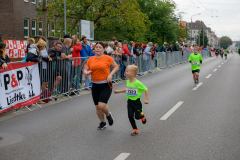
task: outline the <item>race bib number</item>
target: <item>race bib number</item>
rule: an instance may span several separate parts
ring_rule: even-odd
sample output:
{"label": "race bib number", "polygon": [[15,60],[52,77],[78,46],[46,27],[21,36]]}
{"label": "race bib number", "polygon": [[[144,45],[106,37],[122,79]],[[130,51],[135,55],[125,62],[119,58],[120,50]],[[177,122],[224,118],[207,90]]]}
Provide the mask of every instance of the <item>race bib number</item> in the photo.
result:
{"label": "race bib number", "polygon": [[136,87],[128,87],[126,91],[126,94],[129,96],[138,96],[138,88]]}
{"label": "race bib number", "polygon": [[199,62],[198,61],[194,61],[193,60],[192,65],[198,65]]}

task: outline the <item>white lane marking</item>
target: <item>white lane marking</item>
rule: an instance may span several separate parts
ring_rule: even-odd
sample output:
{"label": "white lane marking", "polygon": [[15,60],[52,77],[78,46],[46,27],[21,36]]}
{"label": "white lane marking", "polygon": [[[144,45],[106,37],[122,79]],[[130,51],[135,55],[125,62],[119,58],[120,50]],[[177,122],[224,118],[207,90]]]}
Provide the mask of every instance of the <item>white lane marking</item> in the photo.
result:
{"label": "white lane marking", "polygon": [[214,72],[218,70],[216,69],[214,70],[212,71]]}
{"label": "white lane marking", "polygon": [[220,67],[221,67],[221,65],[217,66]]}
{"label": "white lane marking", "polygon": [[132,153],[121,153],[119,156],[114,159],[115,160],[124,160]]}
{"label": "white lane marking", "polygon": [[162,120],[167,120],[168,117],[180,107],[183,103],[183,101],[178,102],[171,110],[170,110],[161,118],[159,119]]}
{"label": "white lane marking", "polygon": [[210,74],[205,78],[210,78],[212,74]]}
{"label": "white lane marking", "polygon": [[199,83],[197,86],[192,89],[192,90],[196,90],[204,83]]}

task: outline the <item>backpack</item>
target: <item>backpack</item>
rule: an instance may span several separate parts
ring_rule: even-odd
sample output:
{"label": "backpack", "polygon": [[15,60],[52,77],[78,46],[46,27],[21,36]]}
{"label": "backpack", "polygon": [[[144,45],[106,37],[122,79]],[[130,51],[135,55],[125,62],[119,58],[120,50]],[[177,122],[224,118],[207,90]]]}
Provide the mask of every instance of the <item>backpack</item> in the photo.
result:
{"label": "backpack", "polygon": [[47,89],[45,89],[40,95],[40,99],[44,99],[42,101],[46,103],[48,103],[50,101],[49,97],[51,96],[51,92]]}

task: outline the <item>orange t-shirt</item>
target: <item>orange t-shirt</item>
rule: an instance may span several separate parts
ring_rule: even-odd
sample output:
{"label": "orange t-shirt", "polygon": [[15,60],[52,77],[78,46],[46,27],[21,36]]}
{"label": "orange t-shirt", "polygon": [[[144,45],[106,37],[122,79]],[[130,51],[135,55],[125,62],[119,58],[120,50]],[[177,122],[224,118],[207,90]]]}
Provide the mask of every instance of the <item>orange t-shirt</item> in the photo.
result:
{"label": "orange t-shirt", "polygon": [[92,72],[92,81],[97,82],[103,81],[107,79],[107,78],[110,73],[110,67],[113,61],[114,61],[113,58],[107,55],[104,55],[104,56],[100,58],[96,58],[95,56],[89,58],[88,62],[87,60],[87,65],[90,69]]}

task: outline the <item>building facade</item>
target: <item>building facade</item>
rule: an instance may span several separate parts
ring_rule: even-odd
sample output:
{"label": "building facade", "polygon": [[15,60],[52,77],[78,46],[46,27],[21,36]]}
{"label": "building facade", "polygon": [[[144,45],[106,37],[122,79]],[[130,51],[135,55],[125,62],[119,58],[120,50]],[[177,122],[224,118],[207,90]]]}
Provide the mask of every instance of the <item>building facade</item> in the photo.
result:
{"label": "building facade", "polygon": [[[0,24],[0,34],[5,38],[3,39],[18,40],[25,40],[30,37],[32,37],[38,35],[42,36],[42,24],[41,22],[37,20],[37,13],[36,8],[39,8],[39,3],[43,2],[41,0],[1,0],[0,11],[1,9]],[[48,23],[48,37],[49,35],[49,31],[53,31],[54,34],[54,29],[54,25],[49,25]]]}
{"label": "building facade", "polygon": [[[189,33],[190,37],[188,38],[187,39],[187,43],[191,43],[191,39],[192,39],[192,44],[195,44],[197,39],[197,37],[199,34],[202,28],[204,28],[204,30],[207,35],[206,35],[208,38],[208,45],[210,45],[211,37],[211,28],[206,26],[203,21],[200,21],[198,20],[192,23],[190,22],[187,22],[187,26],[189,29]],[[191,33],[192,33],[192,37],[191,38]]]}

